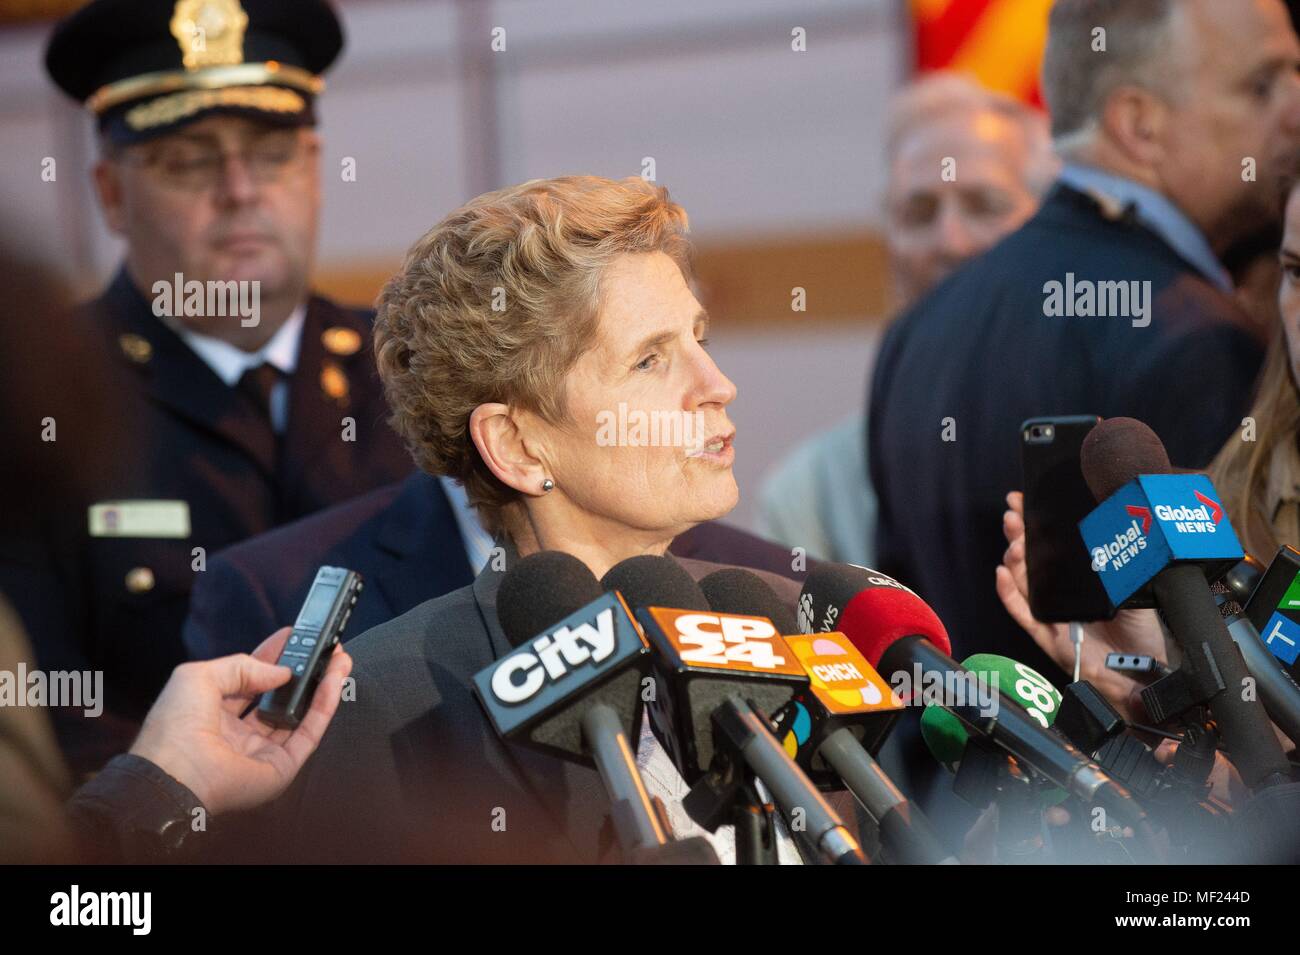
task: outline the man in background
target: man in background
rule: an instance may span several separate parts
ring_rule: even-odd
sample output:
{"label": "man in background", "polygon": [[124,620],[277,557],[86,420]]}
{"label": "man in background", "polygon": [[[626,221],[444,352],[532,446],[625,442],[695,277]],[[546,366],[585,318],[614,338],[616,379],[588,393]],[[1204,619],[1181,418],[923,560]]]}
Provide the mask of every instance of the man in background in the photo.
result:
{"label": "man in background", "polygon": [[[898,303],[907,308],[966,260],[985,251],[1032,216],[1058,169],[1044,115],[957,74],[935,73],[916,82],[894,97],[887,117],[885,236]],[[876,499],[867,477],[864,418],[858,414],[798,445],[767,477],[760,490],[758,533],[788,545],[803,547],[808,557],[871,566],[875,558]],[[946,164],[951,174],[940,175]]]}
{"label": "man in background", "polygon": [[[16,607],[45,671],[103,671],[107,712],[96,719],[61,712],[60,737],[77,772],[92,769],[127,745],[141,717],[184,654],[180,637],[190,589],[210,554],[231,543],[397,479],[409,470],[409,457],[384,420],[387,413],[370,354],[371,313],[340,307],[309,292],[320,206],[319,139],[315,131],[315,99],[343,41],[339,21],[324,0],[288,4],[259,0],[93,0],[56,27],[47,50],[46,67],[59,88],[84,104],[95,120],[100,152],[93,179],[107,226],[127,243],[123,264],[104,293],[74,314],[74,338],[100,359],[106,381],[93,400],[117,453],[103,456],[72,492],[53,500],[21,534],[0,536],[0,589]],[[75,409],[53,416],[38,393],[22,435],[33,457],[52,441],[72,454],[86,437]],[[65,341],[48,341],[24,356],[50,393],[62,387]]]}
{"label": "man in background", "polygon": [[977,651],[1005,655],[1049,674],[1054,667],[1001,608],[993,576],[1005,546],[1000,529],[1006,493],[1021,486],[1020,424],[1030,417],[1070,414],[1137,417],[1155,429],[1180,467],[1203,467],[1236,428],[1248,406],[1263,351],[1221,260],[1229,250],[1277,219],[1278,177],[1300,146],[1300,48],[1281,0],[1221,4],[1215,0],[1058,0],[1052,8],[1042,81],[1055,144],[1066,166],[1037,214],[990,251],[959,269],[902,317],[885,335],[875,369],[869,405],[869,470],[879,501],[876,566],[915,589],[944,620],[957,660]]}

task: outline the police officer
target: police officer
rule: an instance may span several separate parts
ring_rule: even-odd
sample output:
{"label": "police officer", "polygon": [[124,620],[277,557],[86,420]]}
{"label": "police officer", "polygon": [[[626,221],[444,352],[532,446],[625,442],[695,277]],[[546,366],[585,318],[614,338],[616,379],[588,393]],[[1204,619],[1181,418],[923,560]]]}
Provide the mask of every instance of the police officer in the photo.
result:
{"label": "police officer", "polygon": [[[91,769],[129,742],[128,735],[183,655],[181,628],[195,574],[203,572],[208,554],[259,532],[396,480],[410,471],[410,459],[391,430],[369,347],[371,313],[342,308],[308,290],[316,238],[320,190],[314,104],[342,44],[341,24],[324,0],[94,0],[55,28],[45,62],[56,84],[87,107],[97,124],[100,155],[92,174],[106,224],[126,241],[125,260],[105,292],[71,316],[75,345],[103,353],[105,383],[93,400],[98,429],[107,419],[114,450],[40,515],[36,532],[0,544],[0,587],[18,607],[45,670],[103,670],[108,715],[60,720],[60,737],[76,769]],[[49,378],[58,378],[62,342],[52,342],[39,360]],[[76,419],[61,422],[60,442],[78,440]]]}

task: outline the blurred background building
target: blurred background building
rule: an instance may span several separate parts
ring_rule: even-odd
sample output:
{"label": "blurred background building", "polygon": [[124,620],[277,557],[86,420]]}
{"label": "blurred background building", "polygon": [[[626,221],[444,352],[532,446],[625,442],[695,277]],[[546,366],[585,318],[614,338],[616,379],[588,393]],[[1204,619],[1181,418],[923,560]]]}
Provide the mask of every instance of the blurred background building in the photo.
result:
{"label": "blurred background building", "polygon": [[[646,175],[669,189],[691,214],[705,301],[715,317],[713,354],[740,390],[734,406],[742,503],[732,520],[749,526],[758,477],[789,447],[811,433],[861,410],[876,340],[892,306],[881,233],[882,125],[888,96],[919,69],[948,68],[975,74],[987,85],[1034,102],[1048,0],[465,0],[341,0],[348,43],[320,102],[324,207],[315,286],[345,302],[369,303],[413,240],[472,195],[525,179],[579,173],[609,176]],[[24,244],[84,296],[99,290],[116,267],[121,250],[100,219],[87,176],[95,151],[90,120],[49,83],[40,62],[52,21],[79,4],[65,0],[0,0],[0,203],[24,231]],[[793,310],[801,288],[806,310]]]}

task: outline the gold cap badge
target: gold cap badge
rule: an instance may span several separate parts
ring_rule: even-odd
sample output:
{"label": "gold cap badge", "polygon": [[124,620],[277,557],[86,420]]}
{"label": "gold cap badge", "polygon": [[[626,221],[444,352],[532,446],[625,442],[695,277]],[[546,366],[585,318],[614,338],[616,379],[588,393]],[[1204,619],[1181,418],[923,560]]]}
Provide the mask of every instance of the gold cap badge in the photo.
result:
{"label": "gold cap badge", "polygon": [[171,33],[180,45],[184,67],[191,71],[207,67],[239,64],[243,62],[243,41],[249,18],[237,0],[177,0],[169,26]]}
{"label": "gold cap badge", "polygon": [[360,350],[362,343],[361,334],[354,329],[344,326],[332,326],[323,332],[321,338],[324,347],[333,354],[344,357],[353,355]]}

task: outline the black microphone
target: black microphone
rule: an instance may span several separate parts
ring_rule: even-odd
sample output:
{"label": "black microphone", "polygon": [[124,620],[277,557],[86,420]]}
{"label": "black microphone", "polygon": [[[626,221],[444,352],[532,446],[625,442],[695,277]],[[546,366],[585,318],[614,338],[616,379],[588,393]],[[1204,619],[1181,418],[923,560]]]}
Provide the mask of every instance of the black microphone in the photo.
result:
{"label": "black microphone", "polygon": [[1099,423],[1083,442],[1080,455],[1083,476],[1099,505],[1079,526],[1094,556],[1093,564],[1115,606],[1156,605],[1183,657],[1171,683],[1159,682],[1144,690],[1145,701],[1157,702],[1170,685],[1180,691],[1171,698],[1208,706],[1245,784],[1252,790],[1290,783],[1290,768],[1259,699],[1248,691],[1251,675],[1215,604],[1208,581],[1237,564],[1243,555],[1209,480],[1202,475],[1173,474],[1161,440],[1142,422],[1129,418],[1112,418]]}
{"label": "black microphone", "polygon": [[594,764],[611,799],[614,829],[625,852],[662,846],[671,838],[663,811],[648,795],[633,757],[641,720],[641,687],[649,672],[649,649],[619,595],[605,593],[589,569],[576,557],[557,551],[541,551],[519,560],[503,577],[497,597],[497,617],[514,650],[473,677],[476,694],[501,737],[585,765]]}
{"label": "black microphone", "polygon": [[[862,567],[824,562],[811,569],[800,594],[800,623],[816,632],[833,628],[843,632],[892,687],[911,686],[915,697],[925,684],[976,686],[979,678],[949,657],[947,633],[938,617],[914,592],[886,575]],[[1133,826],[1145,843],[1151,840],[1145,812],[1126,790],[1079,750],[1036,720],[1029,711],[998,691],[999,705],[989,708],[969,699],[946,698],[936,701],[968,727],[1087,804],[1102,806],[1123,823]]]}
{"label": "black microphone", "polygon": [[793,606],[786,605],[768,584],[751,571],[737,567],[713,571],[699,581],[699,586],[712,610],[736,614],[747,614],[766,617],[771,620],[781,635],[799,633]]}
{"label": "black microphone", "polygon": [[673,558],[643,555],[623,561],[608,572],[601,583],[624,594],[655,650],[656,691],[648,706],[653,731],[692,790],[682,804],[695,821],[711,832],[730,818],[736,825],[738,861],[771,861],[773,851],[758,849],[759,834],[746,826],[763,808],[751,784],[756,777],[774,797],[792,831],[806,831],[808,841],[827,862],[862,865],[867,859],[840,818],[776,740],[767,716],[809,683],[771,621],[759,616],[719,614],[711,610],[700,588]]}
{"label": "black microphone", "polygon": [[810,677],[810,691],[800,694],[773,717],[778,737],[797,747],[796,761],[819,787],[836,789],[847,788],[877,825],[882,845],[891,859],[904,864],[957,864],[957,860],[946,850],[925,815],[909,801],[873,758],[900,714],[903,705],[860,653],[839,632],[817,636],[795,635],[796,617],[768,584],[751,572],[738,567],[713,572],[699,582],[714,611],[765,615],[777,625]]}
{"label": "black microphone", "polygon": [[1222,581],[1233,598],[1243,607],[1247,605],[1266,572],[1264,565],[1258,560],[1247,553],[1240,562],[1223,575]]}
{"label": "black microphone", "polygon": [[1156,759],[1153,749],[1132,733],[1127,722],[1108,700],[1086,680],[1067,685],[1055,727],[1083,751],[1090,754],[1109,773],[1135,793],[1168,834],[1170,845],[1185,854],[1179,861],[1222,862],[1234,839],[1229,809],[1210,798],[1209,776],[1214,764],[1218,735],[1212,721],[1187,722],[1172,765],[1164,766]]}
{"label": "black microphone", "polygon": [[1259,697],[1268,715],[1293,742],[1300,741],[1300,687],[1277,658],[1269,652],[1253,623],[1246,616],[1231,614],[1223,618],[1230,636],[1241,652],[1251,675],[1255,678]]}

